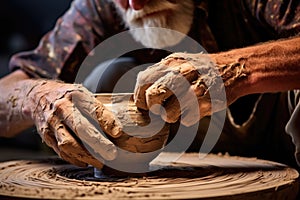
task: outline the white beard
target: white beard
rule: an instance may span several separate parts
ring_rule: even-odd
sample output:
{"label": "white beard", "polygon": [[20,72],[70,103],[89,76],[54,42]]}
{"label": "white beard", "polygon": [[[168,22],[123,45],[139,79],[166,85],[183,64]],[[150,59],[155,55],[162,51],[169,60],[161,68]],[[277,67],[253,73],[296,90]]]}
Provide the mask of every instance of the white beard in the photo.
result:
{"label": "white beard", "polygon": [[137,11],[129,8],[126,11],[120,7],[116,6],[130,32],[135,40],[141,43],[145,46],[151,48],[162,48],[172,46],[178,44],[188,33],[192,25],[193,20],[194,6],[193,0],[150,0],[145,6],[142,10]]}

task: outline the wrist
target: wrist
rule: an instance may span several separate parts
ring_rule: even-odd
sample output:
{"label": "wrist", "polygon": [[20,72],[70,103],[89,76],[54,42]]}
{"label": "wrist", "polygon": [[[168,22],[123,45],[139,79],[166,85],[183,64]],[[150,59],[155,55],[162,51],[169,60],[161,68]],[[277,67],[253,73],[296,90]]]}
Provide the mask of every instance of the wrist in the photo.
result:
{"label": "wrist", "polygon": [[23,98],[20,104],[20,112],[23,119],[28,120],[34,121],[35,119],[35,109],[36,111],[38,105],[37,104],[38,98],[37,94],[41,92],[42,91],[41,88],[42,85],[46,84],[47,81],[45,80],[37,80],[31,79],[29,80],[25,80],[21,82],[20,83],[21,86],[20,87],[23,92],[22,93]]}
{"label": "wrist", "polygon": [[250,75],[250,71],[247,68],[247,60],[245,57],[239,56],[234,56],[229,54],[229,52],[220,52],[222,53],[214,54],[210,54],[210,55],[214,61],[220,73],[221,78],[222,78],[227,98],[227,103],[230,104],[234,102],[237,98],[244,96],[251,93]]}
{"label": "wrist", "polygon": [[234,88],[233,92],[236,93],[236,97],[244,96],[248,94],[272,92],[278,92],[291,90],[300,88],[300,76],[299,63],[300,59],[299,48],[300,36],[291,38],[268,42],[233,50],[211,55],[216,61],[217,65],[227,65],[233,63],[238,63],[244,65],[244,69],[246,73],[245,77],[241,79],[237,79],[236,83],[234,83]]}

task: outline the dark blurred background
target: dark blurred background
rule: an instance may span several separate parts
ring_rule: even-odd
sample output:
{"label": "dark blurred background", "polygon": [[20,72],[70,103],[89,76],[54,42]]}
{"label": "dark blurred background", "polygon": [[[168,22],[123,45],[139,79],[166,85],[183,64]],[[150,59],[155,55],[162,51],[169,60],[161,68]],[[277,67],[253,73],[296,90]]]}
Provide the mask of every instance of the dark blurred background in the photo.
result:
{"label": "dark blurred background", "polygon": [[[2,77],[8,73],[9,73],[8,64],[10,57],[15,53],[33,49],[37,46],[40,39],[44,34],[53,28],[57,19],[70,7],[71,0],[5,0],[0,2],[0,77]],[[24,158],[24,159],[43,155],[54,154],[46,145],[41,142],[40,136],[36,132],[34,127],[13,138],[0,138],[0,161],[7,160]]]}

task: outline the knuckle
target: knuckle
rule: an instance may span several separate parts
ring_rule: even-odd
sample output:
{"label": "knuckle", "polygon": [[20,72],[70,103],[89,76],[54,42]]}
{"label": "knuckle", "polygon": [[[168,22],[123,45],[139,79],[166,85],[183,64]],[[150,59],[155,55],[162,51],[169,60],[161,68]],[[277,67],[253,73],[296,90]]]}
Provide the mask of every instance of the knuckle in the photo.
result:
{"label": "knuckle", "polygon": [[147,72],[147,70],[139,72],[137,76],[137,80],[141,80],[145,79]]}
{"label": "knuckle", "polygon": [[53,102],[52,101],[52,106],[54,110],[58,110],[62,108],[64,104],[65,105],[70,101],[64,98],[57,100]]}

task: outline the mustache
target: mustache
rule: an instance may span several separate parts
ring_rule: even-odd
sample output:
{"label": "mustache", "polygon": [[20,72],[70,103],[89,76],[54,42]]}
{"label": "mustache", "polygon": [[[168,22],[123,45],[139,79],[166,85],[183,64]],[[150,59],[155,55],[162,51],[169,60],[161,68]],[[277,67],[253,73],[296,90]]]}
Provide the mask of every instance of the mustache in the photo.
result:
{"label": "mustache", "polygon": [[169,11],[176,10],[176,9],[178,6],[178,5],[177,1],[173,0],[152,0],[148,2],[142,10],[138,10],[128,9],[127,11],[123,11],[123,16],[124,14],[126,18],[129,23],[132,22],[137,21],[145,16],[155,13],[167,10]]}

